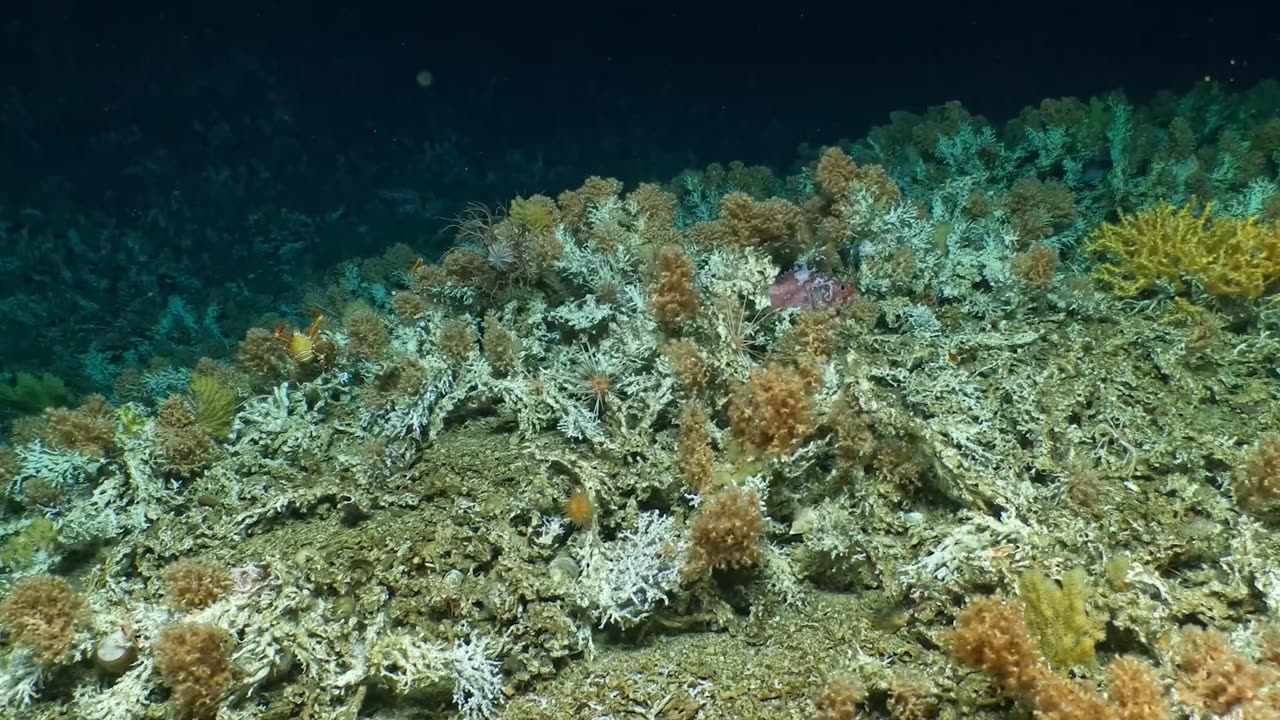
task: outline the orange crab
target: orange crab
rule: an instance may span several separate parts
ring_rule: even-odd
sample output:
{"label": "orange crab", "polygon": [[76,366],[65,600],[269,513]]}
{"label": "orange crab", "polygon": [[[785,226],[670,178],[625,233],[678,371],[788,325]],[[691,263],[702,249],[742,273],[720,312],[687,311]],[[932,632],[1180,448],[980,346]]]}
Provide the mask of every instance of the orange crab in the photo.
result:
{"label": "orange crab", "polygon": [[274,336],[279,341],[284,344],[291,357],[300,364],[304,364],[316,359],[323,361],[323,356],[318,349],[319,334],[319,327],[325,316],[318,310],[314,310],[314,319],[305,331],[299,331],[293,328],[289,322],[282,322],[276,327]]}

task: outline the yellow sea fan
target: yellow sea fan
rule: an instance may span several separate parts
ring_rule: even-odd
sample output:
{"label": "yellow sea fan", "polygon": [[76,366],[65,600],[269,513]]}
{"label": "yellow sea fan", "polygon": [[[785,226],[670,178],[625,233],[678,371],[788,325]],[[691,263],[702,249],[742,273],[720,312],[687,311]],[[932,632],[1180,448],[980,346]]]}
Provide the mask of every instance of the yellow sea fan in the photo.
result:
{"label": "yellow sea fan", "polygon": [[197,422],[210,436],[218,440],[224,440],[228,435],[237,405],[234,393],[223,383],[211,377],[203,375],[193,375],[190,381],[189,388]]}
{"label": "yellow sea fan", "polygon": [[1257,217],[1241,218],[1212,215],[1213,203],[1200,206],[1194,199],[1179,208],[1163,203],[1130,215],[1121,215],[1119,222],[1104,224],[1091,233],[1085,252],[1102,261],[1094,274],[1122,297],[1133,297],[1162,283],[1179,293],[1185,292],[1191,282],[1214,296],[1253,300],[1267,294],[1280,278],[1280,226],[1259,224]]}
{"label": "yellow sea fan", "polygon": [[1090,616],[1085,609],[1089,590],[1084,570],[1077,568],[1064,574],[1059,584],[1038,571],[1030,570],[1019,577],[1018,590],[1023,603],[1027,626],[1048,663],[1056,670],[1063,671],[1071,667],[1086,666],[1094,663],[1094,645],[1104,637],[1104,620]]}

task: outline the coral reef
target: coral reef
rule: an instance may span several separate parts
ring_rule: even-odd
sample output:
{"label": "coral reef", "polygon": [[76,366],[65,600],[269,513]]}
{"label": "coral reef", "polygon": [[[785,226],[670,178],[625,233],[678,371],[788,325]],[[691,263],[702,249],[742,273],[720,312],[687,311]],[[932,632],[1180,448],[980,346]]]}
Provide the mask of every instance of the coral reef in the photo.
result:
{"label": "coral reef", "polygon": [[[13,422],[0,453],[4,644],[0,648],[0,706],[36,720],[72,717],[451,717],[520,720],[578,717],[887,718],[1018,717],[1147,720],[1216,716],[1274,718],[1279,690],[1280,535],[1275,534],[1280,461],[1274,223],[1280,125],[1253,112],[1280,97],[1274,86],[1227,100],[1200,86],[1182,97],[1139,106],[1122,97],[1047,100],[1000,124],[953,104],[897,115],[862,140],[803,150],[791,176],[737,163],[688,171],[664,184],[591,177],[575,188],[467,210],[452,226],[454,247],[422,260],[405,245],[305,272],[295,303],[262,304],[239,344],[176,299],[154,325],[150,354],[113,369],[99,356],[84,357],[108,398],[77,391],[78,406],[35,408]],[[325,230],[322,218],[294,218],[296,237]],[[382,199],[421,212],[422,196],[395,192]]]}

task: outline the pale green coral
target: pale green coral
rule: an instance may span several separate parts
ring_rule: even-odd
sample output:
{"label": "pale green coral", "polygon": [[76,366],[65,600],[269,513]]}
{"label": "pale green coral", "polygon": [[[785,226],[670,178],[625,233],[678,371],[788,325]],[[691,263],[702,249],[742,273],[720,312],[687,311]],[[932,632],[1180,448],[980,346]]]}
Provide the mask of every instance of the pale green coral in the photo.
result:
{"label": "pale green coral", "polygon": [[66,402],[67,390],[61,378],[48,372],[38,376],[28,372],[18,372],[12,383],[0,383],[0,407],[8,407],[23,413],[37,413],[48,407],[58,406]]}
{"label": "pale green coral", "polygon": [[41,553],[53,550],[58,541],[58,529],[54,522],[44,517],[36,517],[22,530],[6,539],[0,551],[0,564],[11,569],[28,567]]}

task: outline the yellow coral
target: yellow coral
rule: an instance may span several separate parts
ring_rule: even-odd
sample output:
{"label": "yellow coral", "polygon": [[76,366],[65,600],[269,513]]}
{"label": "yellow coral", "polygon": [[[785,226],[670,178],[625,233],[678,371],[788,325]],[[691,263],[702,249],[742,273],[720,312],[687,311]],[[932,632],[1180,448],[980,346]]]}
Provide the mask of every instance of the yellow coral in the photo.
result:
{"label": "yellow coral", "polygon": [[517,227],[525,228],[535,233],[542,233],[551,230],[556,221],[556,210],[554,201],[544,196],[536,195],[529,198],[517,197],[511,201],[508,208],[507,215]]}
{"label": "yellow coral", "polygon": [[195,422],[217,440],[225,440],[229,433],[236,410],[237,404],[234,394],[227,386],[215,378],[204,375],[192,375],[189,385],[189,389],[195,412]]}
{"label": "yellow coral", "polygon": [[1023,574],[1019,581],[1019,591],[1025,610],[1025,619],[1047,662],[1055,669],[1062,670],[1071,667],[1091,664],[1094,660],[1094,644],[1103,638],[1103,627],[1099,620],[1088,615],[1085,606],[1088,589],[1084,570],[1077,568],[1064,574],[1060,585],[1034,569]]}
{"label": "yellow coral", "polygon": [[1280,226],[1259,224],[1258,218],[1211,217],[1213,203],[1200,207],[1194,199],[1179,208],[1163,203],[1132,215],[1122,215],[1118,223],[1102,225],[1092,233],[1086,248],[1089,254],[1102,260],[1095,274],[1123,297],[1135,296],[1162,282],[1183,293],[1191,282],[1215,296],[1252,300],[1269,292],[1280,277]]}

